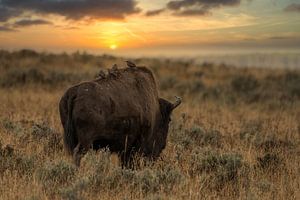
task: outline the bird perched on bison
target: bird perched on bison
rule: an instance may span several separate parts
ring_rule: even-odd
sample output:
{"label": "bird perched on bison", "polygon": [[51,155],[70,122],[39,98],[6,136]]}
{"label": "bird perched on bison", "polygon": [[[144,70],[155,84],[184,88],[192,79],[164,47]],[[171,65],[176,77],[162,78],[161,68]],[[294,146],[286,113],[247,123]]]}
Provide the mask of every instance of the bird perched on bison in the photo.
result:
{"label": "bird perched on bison", "polygon": [[113,76],[109,74],[104,78],[80,83],[69,88],[62,97],[59,104],[59,108],[61,120],[64,130],[64,144],[67,150],[73,157],[75,164],[79,167],[81,157],[91,148],[97,149],[102,148],[108,148],[112,152],[116,152],[120,156],[123,166],[130,166],[134,154],[139,154],[148,158],[153,159],[157,158],[165,147],[169,127],[170,117],[174,109],[182,103],[180,97],[173,103],[159,97],[154,76],[150,70],[144,67],[129,67],[121,69],[113,69],[118,71],[117,76]]}
{"label": "bird perched on bison", "polygon": [[130,61],[126,61],[128,67],[134,68],[137,67],[136,64]]}

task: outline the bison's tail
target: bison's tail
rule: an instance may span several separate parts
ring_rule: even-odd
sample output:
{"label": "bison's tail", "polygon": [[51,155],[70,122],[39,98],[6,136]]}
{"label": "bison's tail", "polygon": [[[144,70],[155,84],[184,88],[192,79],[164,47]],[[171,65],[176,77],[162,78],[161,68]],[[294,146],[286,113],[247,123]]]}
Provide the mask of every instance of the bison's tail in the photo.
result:
{"label": "bison's tail", "polygon": [[78,142],[77,135],[76,137],[76,132],[74,126],[72,115],[73,111],[74,100],[76,97],[77,96],[73,96],[69,98],[67,103],[68,109],[68,113],[66,125],[66,128],[64,136],[64,141],[65,147],[69,154],[73,154],[73,151],[76,146]]}

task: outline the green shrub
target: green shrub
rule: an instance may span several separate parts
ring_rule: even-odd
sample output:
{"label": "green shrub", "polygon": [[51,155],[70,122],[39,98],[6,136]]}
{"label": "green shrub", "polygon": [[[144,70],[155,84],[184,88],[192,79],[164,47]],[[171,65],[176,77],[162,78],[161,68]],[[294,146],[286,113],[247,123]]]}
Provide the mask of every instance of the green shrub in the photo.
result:
{"label": "green shrub", "polygon": [[20,136],[24,133],[24,129],[21,123],[20,122],[12,121],[8,119],[4,119],[2,122],[2,125],[7,132],[8,130],[8,133],[12,133],[16,135],[16,136]]}
{"label": "green shrub", "polygon": [[22,59],[27,58],[32,58],[40,56],[40,54],[33,50],[29,49],[24,49],[17,51],[13,52],[14,56],[15,56]]}
{"label": "green shrub", "polygon": [[279,107],[283,105],[287,102],[293,102],[295,98],[298,99],[300,98],[300,73],[296,71],[288,71],[280,75],[269,75],[264,78],[262,86],[264,92],[264,96],[276,105],[276,103],[280,105],[276,107]]}
{"label": "green shrub", "polygon": [[54,133],[49,135],[48,136],[46,139],[46,144],[44,146],[44,152],[49,155],[53,155],[55,151],[56,152],[62,152],[64,148],[62,140],[62,136],[58,133]]}
{"label": "green shrub", "polygon": [[56,86],[62,85],[67,83],[70,84],[79,82],[83,80],[85,80],[92,79],[92,75],[85,73],[86,74],[64,73],[66,72],[53,71],[44,69],[42,70],[38,68],[31,67],[29,68],[12,68],[8,70],[5,74],[3,74],[0,80],[0,86],[3,87],[14,87],[23,86],[27,84],[38,84]]}
{"label": "green shrub", "polygon": [[219,131],[215,130],[204,131],[201,127],[197,127],[198,126],[191,128],[191,129],[188,133],[189,135],[193,140],[196,144],[197,146],[202,145],[207,145],[220,146],[222,137]]}
{"label": "green shrub", "polygon": [[77,190],[76,190],[73,188],[62,188],[64,189],[60,189],[59,192],[60,195],[62,199],[71,200],[78,200],[82,199],[78,194]]}
{"label": "green shrub", "polygon": [[192,176],[196,175],[200,175],[203,173],[208,173],[210,176],[211,181],[213,182],[215,187],[221,188],[227,184],[228,182],[235,181],[237,180],[239,171],[243,165],[242,160],[242,156],[237,154],[220,154],[212,152],[206,153],[203,154],[198,152],[194,152],[191,159],[190,172]]}
{"label": "green shrub", "polygon": [[175,169],[171,166],[167,166],[162,169],[156,169],[152,170],[148,168],[145,169],[137,172],[135,177],[134,178],[134,183],[133,188],[138,188],[144,192],[145,193],[153,193],[158,191],[161,190],[168,193],[169,192],[173,189],[175,185],[180,184],[183,180],[184,177],[179,170]]}
{"label": "green shrub", "polygon": [[164,192],[168,193],[172,191],[174,187],[175,186],[180,184],[183,182],[185,177],[184,176],[179,169],[175,168],[174,167],[169,165],[165,165],[161,171],[160,169],[157,173],[160,185]]}
{"label": "green shrub", "polygon": [[205,146],[209,145],[218,147],[221,146],[221,141],[222,137],[219,131],[215,130],[210,130],[206,131],[202,128],[198,126],[195,126],[190,129],[186,130],[184,130],[184,132],[177,130],[171,132],[170,135],[170,139],[173,143],[182,145],[183,146],[187,148],[195,146]]}
{"label": "green shrub", "polygon": [[220,88],[216,87],[208,87],[204,92],[203,91],[202,98],[206,100],[207,99],[215,99],[219,98],[221,92]]}
{"label": "green shrub", "polygon": [[107,182],[107,178],[114,179],[114,177],[109,177],[111,174],[115,169],[111,161],[111,156],[110,152],[106,149],[104,149],[97,152],[91,150],[87,152],[87,153],[82,159],[80,168],[86,172],[86,178],[93,189],[97,190],[105,188],[109,188],[110,186]]}
{"label": "green shrub", "polygon": [[194,95],[198,95],[199,94],[205,90],[205,86],[203,82],[199,80],[193,80],[195,81],[190,81],[178,82],[175,86],[175,88],[178,94],[182,96],[186,94]]}
{"label": "green shrub", "polygon": [[200,168],[201,169],[207,172],[216,170],[220,167],[227,169],[230,171],[236,171],[241,165],[241,163],[242,159],[240,155],[236,154],[223,154],[219,155],[214,153],[209,153],[202,159],[201,163]]}
{"label": "green shrub", "polygon": [[7,144],[4,148],[0,148],[0,174],[4,173],[7,170],[11,171],[15,171],[21,176],[25,175],[30,176],[33,174],[35,165],[35,157],[31,156],[24,155],[16,151],[12,146],[8,145]]}
{"label": "green shrub", "polygon": [[154,171],[147,168],[145,170],[138,172],[134,178],[134,187],[137,188],[138,188],[145,193],[153,192],[157,192],[159,190],[160,186],[158,177],[155,171]]}
{"label": "green shrub", "polygon": [[266,170],[275,170],[282,166],[283,166],[283,160],[277,154],[273,153],[267,153],[260,157],[257,158],[258,166],[259,167]]}
{"label": "green shrub", "polygon": [[109,171],[112,166],[111,159],[111,155],[108,149],[103,149],[96,152],[91,150],[87,152],[87,153],[84,157],[83,168],[91,172],[96,173],[100,175],[104,175]]}
{"label": "green shrub", "polygon": [[169,141],[173,143],[184,147],[184,148],[188,148],[193,145],[193,142],[191,138],[183,131],[177,130],[172,131],[169,135]]}
{"label": "green shrub", "polygon": [[129,186],[133,184],[135,176],[135,171],[128,169],[123,169],[120,167],[115,167],[107,176],[102,177],[103,182],[101,183],[107,188],[110,190],[117,190],[120,188],[124,186]]}
{"label": "green shrub", "polygon": [[289,96],[293,97],[297,97],[300,98],[300,74],[295,72],[287,72],[284,76],[284,90],[286,90]]}
{"label": "green shrub", "polygon": [[271,191],[272,185],[273,184],[268,181],[264,180],[260,181],[256,184],[256,186],[261,192],[267,192]]}
{"label": "green shrub", "polygon": [[41,122],[43,123],[33,123],[33,124],[31,128],[31,134],[34,140],[39,140],[44,138],[48,138],[48,137],[50,134],[54,134],[54,130],[52,130],[46,122]]}
{"label": "green shrub", "polygon": [[45,122],[38,123],[34,122],[32,122],[31,129],[31,136],[33,141],[39,140],[37,141],[43,140],[45,143],[44,148],[44,152],[48,154],[52,154],[52,153],[61,151],[63,150],[63,146],[61,134],[59,134],[49,126],[49,124]]}
{"label": "green shrub", "polygon": [[112,169],[109,173],[97,178],[101,178],[101,181],[93,182],[93,185],[96,185],[97,189],[99,187],[103,189],[106,188],[109,190],[114,190],[118,191],[124,187],[129,187],[132,191],[139,190],[146,194],[153,193],[157,192],[161,190],[165,192],[170,192],[176,184],[178,184],[183,180],[183,176],[180,171],[169,166],[162,169],[154,169],[146,168],[142,170],[135,171],[128,169],[123,169],[119,167]]}
{"label": "green shrub", "polygon": [[74,177],[76,170],[76,169],[73,165],[68,163],[64,161],[60,161],[57,163],[51,163],[49,162],[45,163],[43,167],[39,169],[38,170],[36,174],[39,181],[45,188],[49,187],[49,189],[58,185],[64,185],[69,183]]}
{"label": "green shrub", "polygon": [[245,75],[247,76],[237,76],[233,78],[231,82],[231,87],[232,85],[233,90],[239,93],[247,93],[251,92],[259,87],[259,84],[257,80],[254,76],[250,75]]}
{"label": "green shrub", "polygon": [[269,136],[261,140],[256,142],[256,147],[264,150],[265,151],[269,152],[270,151],[275,151],[290,150],[294,148],[295,146],[296,145],[292,142],[286,139],[287,140],[284,140],[276,138],[276,136],[272,135]]}
{"label": "green shrub", "polygon": [[166,199],[159,194],[153,194],[148,196],[147,195],[146,200],[162,200]]}
{"label": "green shrub", "polygon": [[74,184],[70,186],[65,188],[59,189],[59,194],[62,199],[73,200],[77,200],[82,199],[81,195],[82,191],[83,191],[89,187],[90,185],[90,180],[85,178],[80,178],[82,179],[77,180]]}
{"label": "green shrub", "polygon": [[1,82],[0,83],[2,87],[23,86],[22,85],[29,83],[41,83],[44,79],[44,74],[42,73],[38,70],[34,68],[26,69],[22,69],[12,68],[1,78]]}
{"label": "green shrub", "polygon": [[25,200],[39,200],[42,198],[37,195],[34,194],[28,197],[25,197]]}

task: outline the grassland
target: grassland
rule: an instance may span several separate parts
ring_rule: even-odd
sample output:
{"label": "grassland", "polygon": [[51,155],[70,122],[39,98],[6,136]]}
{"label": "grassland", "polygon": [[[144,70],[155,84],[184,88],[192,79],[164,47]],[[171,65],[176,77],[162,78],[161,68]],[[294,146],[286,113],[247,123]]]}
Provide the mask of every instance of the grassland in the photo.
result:
{"label": "grassland", "polygon": [[173,114],[167,147],[158,161],[154,163],[148,163],[141,158],[136,159],[139,170],[122,169],[116,156],[110,154],[107,150],[95,152],[89,151],[82,161],[82,166],[78,169],[74,167],[69,156],[65,153],[62,142],[62,131],[58,111],[58,102],[65,90],[72,84],[95,77],[99,70],[111,66],[116,63],[121,67],[126,59],[106,55],[94,56],[82,53],[66,54],[54,54],[38,53],[28,50],[14,52],[0,51],[0,199],[154,199],[290,199],[300,199],[300,71],[293,70],[245,68],[207,63],[196,64],[192,61],[177,61],[165,59],[135,59],[136,64],[147,66],[155,73],[160,90],[160,95],[170,100],[176,95],[183,97],[183,103]]}

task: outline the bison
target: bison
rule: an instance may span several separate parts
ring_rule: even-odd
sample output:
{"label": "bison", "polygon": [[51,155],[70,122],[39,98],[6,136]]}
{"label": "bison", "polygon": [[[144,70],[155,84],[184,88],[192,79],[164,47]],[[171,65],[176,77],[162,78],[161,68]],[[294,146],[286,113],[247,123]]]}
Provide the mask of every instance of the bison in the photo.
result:
{"label": "bison", "polygon": [[132,155],[139,154],[151,159],[157,158],[165,147],[168,132],[171,112],[182,102],[178,97],[174,104],[158,96],[157,86],[153,75],[151,71],[145,67],[136,67],[138,66],[119,69],[110,70],[107,75],[98,77],[94,80],[80,83],[69,88],[61,98],[59,105],[60,116],[64,131],[64,144],[67,151],[71,154],[76,165],[79,166],[81,157],[91,148],[96,149],[103,148],[107,148],[112,152],[118,153],[121,159],[122,165],[128,165],[132,160]]}

